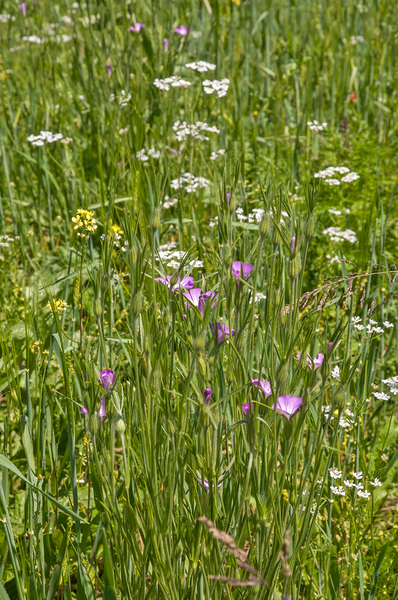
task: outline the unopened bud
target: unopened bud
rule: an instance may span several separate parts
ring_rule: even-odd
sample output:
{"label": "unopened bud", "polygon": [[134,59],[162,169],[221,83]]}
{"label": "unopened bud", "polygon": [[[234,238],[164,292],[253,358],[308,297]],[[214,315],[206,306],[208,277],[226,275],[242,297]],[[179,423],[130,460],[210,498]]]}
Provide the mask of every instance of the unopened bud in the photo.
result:
{"label": "unopened bud", "polygon": [[98,417],[96,414],[92,414],[90,417],[89,422],[89,429],[93,437],[94,436],[95,436],[98,430]]}
{"label": "unopened bud", "polygon": [[119,416],[116,422],[115,426],[116,430],[121,436],[124,434],[126,427],[124,422],[121,416]]}
{"label": "unopened bud", "polygon": [[232,262],[232,259],[231,250],[228,244],[225,249],[225,258],[224,260],[225,266],[227,269],[231,266]]}
{"label": "unopened bud", "polygon": [[307,239],[311,238],[314,232],[315,222],[314,216],[312,215],[310,215],[307,220],[306,224],[305,225],[304,233]]}
{"label": "unopened bud", "polygon": [[203,330],[195,340],[194,344],[194,348],[196,351],[200,351],[204,348],[206,339],[206,330]]}
{"label": "unopened bud", "polygon": [[154,210],[152,214],[151,225],[152,229],[156,230],[160,227],[161,219],[161,207],[159,206],[154,209]]}
{"label": "unopened bud", "polygon": [[204,408],[209,408],[212,394],[212,389],[213,388],[209,387],[204,390],[203,399],[203,404]]}
{"label": "unopened bud", "polygon": [[100,299],[98,298],[97,298],[94,303],[94,313],[97,318],[101,316],[102,314],[102,304]]}
{"label": "unopened bud", "polygon": [[290,275],[292,278],[296,278],[299,274],[301,270],[301,258],[299,250],[296,254],[290,261],[289,267]]}
{"label": "unopened bud", "polygon": [[143,301],[142,298],[142,293],[139,289],[135,294],[132,301],[132,310],[133,314],[138,315],[142,310]]}
{"label": "unopened bud", "polygon": [[260,237],[261,237],[265,238],[268,234],[270,229],[270,218],[268,213],[265,213],[262,220],[261,221],[258,228]]}
{"label": "unopened bud", "polygon": [[278,385],[281,385],[285,380],[287,376],[288,372],[288,364],[287,362],[285,363],[280,365],[280,366],[276,375],[276,381]]}

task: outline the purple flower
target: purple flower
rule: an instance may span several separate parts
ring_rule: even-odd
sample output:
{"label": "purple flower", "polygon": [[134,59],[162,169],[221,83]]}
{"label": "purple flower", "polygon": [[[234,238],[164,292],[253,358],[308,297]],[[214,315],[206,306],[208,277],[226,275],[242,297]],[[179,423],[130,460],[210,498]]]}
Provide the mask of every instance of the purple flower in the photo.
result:
{"label": "purple flower", "polygon": [[118,168],[121,169],[122,167],[123,162],[122,164],[122,162],[118,162]]}
{"label": "purple flower", "polygon": [[164,51],[167,52],[168,50],[168,48],[169,40],[166,38],[164,39],[163,40]]}
{"label": "purple flower", "polygon": [[211,325],[212,331],[213,329],[213,334],[215,334],[215,327],[217,327],[217,344],[219,344],[225,341],[228,337],[232,336],[237,332],[233,329],[228,329],[225,324],[221,323],[217,323],[217,324],[212,323]]}
{"label": "purple flower", "polygon": [[251,411],[254,412],[254,408],[253,404],[247,403],[245,403],[241,408],[245,415],[247,422],[250,423],[250,409],[251,407]]}
{"label": "purple flower", "polygon": [[185,25],[181,25],[180,27],[175,28],[174,32],[182,36],[186,36],[188,32],[187,28]]}
{"label": "purple flower", "polygon": [[232,265],[232,273],[237,282],[237,285],[241,284],[240,283],[240,279],[246,280],[248,276],[249,276],[253,269],[253,265],[251,264],[246,264],[240,261],[234,261]]}
{"label": "purple flower", "polygon": [[[178,276],[177,284],[173,286],[172,291],[175,291],[183,288],[188,289],[192,289],[194,285],[194,278],[190,276],[184,277],[180,282],[180,276]],[[162,278],[155,278],[157,279],[155,280],[160,282],[164,285],[170,288],[171,286],[171,276],[167,275],[166,279]]]}
{"label": "purple flower", "polygon": [[[287,418],[288,420],[301,409],[303,403],[301,397],[297,397],[286,395],[278,397],[277,402],[276,410],[281,414]],[[274,403],[271,408],[275,407]]]}
{"label": "purple flower", "polygon": [[266,398],[272,395],[272,391],[270,382],[268,380],[266,381],[265,382],[259,379],[253,379],[251,383],[255,387],[265,394]]}
{"label": "purple flower", "polygon": [[27,3],[23,2],[19,4],[19,7],[24,18],[25,17],[26,17],[27,12],[26,8],[26,4]]}
{"label": "purple flower", "polygon": [[88,414],[88,410],[83,406],[81,408],[81,413],[84,414]]}
{"label": "purple flower", "polygon": [[111,388],[114,384],[115,380],[115,375],[113,371],[109,369],[105,369],[100,373],[101,383],[103,388],[108,395],[109,393]]}
{"label": "purple flower", "polygon": [[227,190],[226,195],[228,206],[230,203],[230,192],[228,191]]}
{"label": "purple flower", "polygon": [[203,315],[203,302],[201,298],[202,294],[202,292],[201,288],[194,288],[187,292],[183,292],[185,293],[183,295],[187,298],[188,302],[186,302],[187,307],[194,306],[198,308]]}
{"label": "purple flower", "polygon": [[131,32],[140,33],[141,30],[144,26],[144,24],[140,23],[136,23],[135,26],[130,26],[129,29]]}
{"label": "purple flower", "polygon": [[100,408],[99,415],[102,421],[104,421],[107,417],[105,406],[105,397],[102,397],[100,401],[101,406]]}
{"label": "purple flower", "polygon": [[[319,368],[322,364],[324,359],[324,355],[320,353],[320,354],[316,355],[312,362],[310,357],[307,356],[306,360],[307,362],[308,367],[315,370]],[[295,356],[299,361],[301,357],[301,353]]]}
{"label": "purple flower", "polygon": [[333,342],[329,342],[327,345],[327,354],[331,351],[333,346]]}
{"label": "purple flower", "polygon": [[106,68],[108,76],[111,76],[112,71],[111,66],[108,62],[106,65]]}
{"label": "purple flower", "polygon": [[[201,480],[203,479],[198,478],[198,482],[201,484],[203,483],[204,488],[207,493],[209,493],[209,489],[210,489],[209,483],[207,479]],[[218,488],[222,486],[222,482],[218,484]],[[214,487],[214,481],[212,478],[212,487]]]}
{"label": "purple flower", "polygon": [[204,390],[203,399],[203,404],[204,408],[208,408],[210,405],[211,398],[212,394],[212,389],[213,388],[209,387]]}
{"label": "purple flower", "polygon": [[293,257],[295,246],[296,236],[293,236],[291,240],[290,249],[290,250]]}

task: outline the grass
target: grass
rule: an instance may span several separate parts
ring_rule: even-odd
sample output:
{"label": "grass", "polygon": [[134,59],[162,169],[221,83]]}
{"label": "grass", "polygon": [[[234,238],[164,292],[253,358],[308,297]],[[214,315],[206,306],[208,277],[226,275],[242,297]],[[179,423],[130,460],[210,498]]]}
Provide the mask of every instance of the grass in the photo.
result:
{"label": "grass", "polygon": [[[25,17],[16,3],[1,3],[0,204],[0,445],[0,599],[264,599],[351,600],[398,599],[397,521],[394,509],[398,492],[397,396],[387,380],[397,374],[397,106],[398,32],[393,1],[291,3],[220,1],[158,3],[143,1],[90,0],[86,3],[28,3]],[[193,277],[194,288],[215,294],[196,303],[175,287],[183,277]],[[360,177],[344,183],[345,173],[333,172],[340,185],[330,185],[315,174],[329,167],[345,167]],[[287,420],[274,401],[283,395],[301,398],[302,407]],[[212,131],[204,131],[178,139],[176,122],[207,123]],[[229,78],[227,95],[205,94],[202,81]],[[192,85],[161,90],[152,82],[177,75]],[[27,139],[45,130],[64,137],[35,145]],[[184,64],[205,60],[216,68],[201,74]],[[232,269],[236,260],[254,267],[244,280]],[[272,395],[260,392],[251,380],[269,381]],[[173,30],[183,24],[193,29],[184,37]],[[306,123],[315,120],[328,126],[316,132]],[[230,331],[217,339],[219,322]],[[170,287],[156,280],[171,276]],[[209,407],[203,392],[211,387]]]}

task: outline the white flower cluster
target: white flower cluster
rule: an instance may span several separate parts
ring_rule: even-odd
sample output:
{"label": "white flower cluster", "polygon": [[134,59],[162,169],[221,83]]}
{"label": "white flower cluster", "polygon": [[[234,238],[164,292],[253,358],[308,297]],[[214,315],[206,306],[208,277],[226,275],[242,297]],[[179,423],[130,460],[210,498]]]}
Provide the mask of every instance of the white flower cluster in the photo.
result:
{"label": "white flower cluster", "polygon": [[0,23],[7,23],[9,20],[14,21],[16,20],[16,17],[14,15],[6,14],[0,14]]}
{"label": "white flower cluster", "polygon": [[332,369],[331,373],[331,377],[332,377],[338,381],[340,381],[340,370],[338,366],[337,365]]}
{"label": "white flower cluster", "polygon": [[362,1],[360,1],[357,6],[358,12],[361,14],[365,12],[366,14],[369,10],[368,7],[365,5],[364,5]]}
{"label": "white flower cluster", "polygon": [[127,94],[123,89],[121,92],[121,95],[119,99],[119,106],[122,108],[126,107],[131,99],[131,94],[129,93]]}
{"label": "white flower cluster", "polygon": [[[156,259],[158,261],[167,262],[167,266],[171,268],[176,269],[180,267],[181,262],[185,257],[187,253],[183,251],[174,250],[177,244],[176,242],[171,242],[171,243],[162,245],[159,247],[158,256]],[[185,267],[186,270],[192,268],[202,268],[204,262],[193,259]]]}
{"label": "white flower cluster", "polygon": [[42,146],[46,143],[51,143],[63,139],[63,134],[59,133],[54,134],[48,131],[41,131],[39,135],[35,136],[31,135],[27,138],[28,142],[35,146]]}
{"label": "white flower cluster", "polygon": [[10,242],[11,244],[15,241],[20,239],[20,236],[16,236],[14,237],[6,235],[0,237],[0,248],[9,248],[10,246]]}
{"label": "white flower cluster", "polygon": [[144,148],[136,153],[136,158],[142,162],[146,162],[149,160],[149,156],[155,159],[159,158],[160,156],[160,151],[157,151],[153,148],[149,149],[145,155],[145,148]]}
{"label": "white flower cluster", "polygon": [[223,156],[225,153],[225,149],[221,149],[216,152],[212,152],[210,158],[210,160],[215,161],[219,156]]}
{"label": "white flower cluster", "polygon": [[[353,327],[359,331],[366,330],[366,334],[369,336],[376,334],[377,335],[383,334],[385,330],[381,327],[377,326],[377,321],[370,319],[368,324],[365,327],[361,322],[361,318],[357,316],[352,318]],[[382,323],[386,328],[393,327],[393,325],[387,321]]]}
{"label": "white flower cluster", "polygon": [[170,199],[168,195],[165,195],[164,198],[163,208],[167,209],[172,207],[173,206],[178,203],[178,198]]}
{"label": "white flower cluster", "polygon": [[241,222],[248,220],[249,223],[260,223],[264,217],[265,211],[264,209],[260,209],[256,208],[251,211],[248,216],[244,215],[244,212],[242,207],[238,207],[235,212],[236,212],[236,218]]}
{"label": "white flower cluster", "polygon": [[[255,295],[254,302],[256,303],[262,300],[264,300],[266,299],[266,295],[260,292],[257,292]],[[251,298],[249,302],[251,305],[253,302],[253,298]]]}
{"label": "white flower cluster", "polygon": [[211,182],[203,177],[196,177],[188,173],[186,173],[178,178],[171,181],[171,188],[177,190],[184,187],[186,191],[190,193],[196,192],[198,188],[200,189],[208,187]]}
{"label": "white flower cluster", "polygon": [[45,43],[45,42],[49,40],[46,38],[40,38],[40,37],[36,35],[33,35],[29,36],[24,36],[23,35],[22,40],[31,43],[39,44],[40,45]]}
{"label": "white flower cluster", "polygon": [[[364,485],[361,483],[356,483],[355,481],[351,481],[347,479],[343,481],[343,485],[337,486],[331,486],[330,488],[333,494],[340,496],[345,496],[346,494],[344,487],[345,486],[349,488],[355,488],[357,492],[357,496],[366,499],[370,497],[371,493],[364,489]],[[337,470],[336,468],[332,468],[334,469],[329,469],[329,473],[332,478],[337,479],[342,477],[342,472]],[[379,487],[383,484],[376,477],[375,480],[368,483],[374,487]],[[360,481],[363,477],[362,471],[352,473],[352,476],[356,479]]]}
{"label": "white flower cluster", "polygon": [[195,139],[204,140],[209,140],[209,138],[201,132],[205,132],[219,134],[220,130],[215,126],[211,127],[206,123],[199,121],[194,124],[188,125],[184,120],[182,123],[178,120],[173,124],[173,129],[176,133],[176,137],[178,141],[185,141],[189,136]]}
{"label": "white flower cluster", "polygon": [[329,475],[334,479],[340,479],[342,476],[342,471],[340,471],[335,467],[329,469]]}
{"label": "white flower cluster", "polygon": [[320,124],[319,124],[317,120],[313,120],[315,121],[308,121],[307,124],[310,130],[315,131],[322,131],[327,128],[328,123],[324,122]]}
{"label": "white flower cluster", "polygon": [[390,388],[389,391],[392,395],[398,395],[398,376],[395,376],[381,381],[385,384]]}
{"label": "white flower cluster", "polygon": [[364,43],[364,41],[365,41],[363,36],[359,35],[360,36],[351,36],[350,41],[352,45],[356,45],[358,43]]}
{"label": "white flower cluster", "polygon": [[226,96],[227,92],[228,92],[230,80],[226,78],[219,80],[207,80],[203,81],[203,86],[205,93],[209,94],[213,94],[213,92],[216,92],[219,98]]}
{"label": "white flower cluster", "polygon": [[347,241],[354,244],[357,240],[356,233],[349,229],[342,231],[340,227],[330,227],[324,230],[323,229],[323,234],[329,236],[331,241],[338,242]]}
{"label": "white flower cluster", "polygon": [[[336,216],[340,216],[342,213],[342,211],[334,208],[327,209],[329,213],[334,215]],[[345,214],[349,215],[350,213],[350,209],[346,208],[347,209],[343,209]]]}
{"label": "white flower cluster", "polygon": [[185,64],[185,67],[200,72],[214,71],[216,69],[216,65],[209,63],[205,61],[200,61],[196,62],[190,63]]}
{"label": "white flower cluster", "polygon": [[[346,429],[350,429],[354,425],[355,421],[355,416],[353,412],[348,409],[345,409],[340,417],[339,422],[339,427]],[[330,411],[330,406],[323,406],[322,411],[326,419],[329,419]],[[333,416],[330,418],[331,422],[334,418]],[[336,476],[335,478],[337,478],[337,474]]]}
{"label": "white flower cluster", "polygon": [[186,88],[192,84],[178,76],[172,76],[164,79],[158,79],[158,78],[154,80],[153,85],[159,89],[165,91],[169,91],[170,87],[182,87]]}
{"label": "white flower cluster", "polygon": [[210,219],[209,223],[209,227],[213,228],[214,227],[217,225],[218,225],[218,216],[217,216],[215,217],[213,218],[215,219]]}
{"label": "white flower cluster", "polygon": [[[341,182],[348,183],[357,180],[360,176],[356,172],[352,172],[346,167],[329,167],[324,170],[318,172],[314,174],[314,178],[321,178],[325,180],[325,183],[328,183],[330,186],[335,185],[340,185]],[[341,180],[341,181],[335,178],[336,174],[344,175]]]}
{"label": "white flower cluster", "polygon": [[373,392],[373,394],[378,400],[382,400],[386,401],[390,399],[390,396],[382,392]]}

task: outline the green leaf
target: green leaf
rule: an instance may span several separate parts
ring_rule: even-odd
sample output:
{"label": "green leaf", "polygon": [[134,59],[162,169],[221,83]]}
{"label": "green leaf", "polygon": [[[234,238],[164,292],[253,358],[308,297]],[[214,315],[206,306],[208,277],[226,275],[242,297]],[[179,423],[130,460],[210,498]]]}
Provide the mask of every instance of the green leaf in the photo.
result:
{"label": "green leaf", "polygon": [[377,585],[379,577],[379,572],[382,562],[385,557],[389,545],[388,541],[381,549],[377,560],[373,577],[373,579],[371,591],[369,596],[369,600],[374,600],[376,592]]}
{"label": "green leaf", "polygon": [[113,568],[112,562],[110,554],[106,534],[104,529],[103,532],[103,547],[104,569],[104,582],[105,586],[104,593],[104,600],[117,600],[116,597],[114,577]]}

